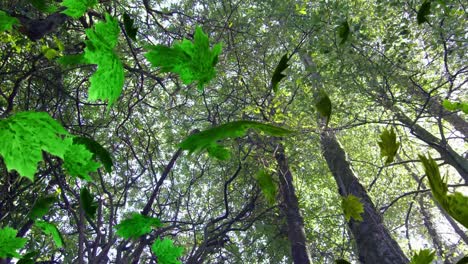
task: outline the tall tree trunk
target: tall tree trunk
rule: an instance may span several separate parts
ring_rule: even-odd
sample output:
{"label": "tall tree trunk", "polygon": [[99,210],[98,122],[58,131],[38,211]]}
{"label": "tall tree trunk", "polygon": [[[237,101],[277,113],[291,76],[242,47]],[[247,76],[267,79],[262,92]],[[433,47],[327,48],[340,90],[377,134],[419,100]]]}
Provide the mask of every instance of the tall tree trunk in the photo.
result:
{"label": "tall tree trunk", "polygon": [[377,211],[371,199],[351,168],[344,151],[332,130],[327,129],[322,132],[320,137],[323,154],[330,169],[337,183],[341,195],[344,196],[351,194],[359,198],[364,206],[364,212],[362,215],[363,221],[359,222],[352,219],[347,223],[356,241],[360,263],[371,264],[377,263],[386,264],[391,264],[408,263],[408,260],[396,241],[392,237],[384,225],[382,217]]}
{"label": "tall tree trunk", "polygon": [[447,110],[442,106],[440,97],[436,96],[431,96],[427,93],[415,86],[410,85],[408,89],[410,94],[418,99],[423,102],[427,101],[427,110],[432,116],[441,117],[449,123],[458,131],[464,135],[466,141],[468,139],[468,122],[461,117],[456,113],[451,112]]}
{"label": "tall tree trunk", "polygon": [[278,165],[279,182],[282,199],[281,209],[282,209],[286,216],[288,231],[288,237],[291,244],[291,252],[294,263],[299,264],[306,264],[311,262],[309,250],[308,251],[304,228],[304,222],[299,210],[298,200],[295,191],[292,174],[291,174],[287,160],[286,160],[284,148],[282,144],[278,143],[274,154]]}

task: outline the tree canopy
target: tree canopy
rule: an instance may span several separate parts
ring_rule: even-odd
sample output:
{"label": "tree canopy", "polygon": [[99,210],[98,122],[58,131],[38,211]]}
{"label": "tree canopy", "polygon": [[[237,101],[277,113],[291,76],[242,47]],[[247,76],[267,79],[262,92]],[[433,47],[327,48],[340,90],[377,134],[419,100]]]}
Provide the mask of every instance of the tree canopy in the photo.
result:
{"label": "tree canopy", "polygon": [[15,0],[0,3],[0,263],[418,263],[466,263],[468,247],[468,89],[467,6],[461,1],[360,1],[268,1],[147,0],[111,1],[81,0],[77,1]]}

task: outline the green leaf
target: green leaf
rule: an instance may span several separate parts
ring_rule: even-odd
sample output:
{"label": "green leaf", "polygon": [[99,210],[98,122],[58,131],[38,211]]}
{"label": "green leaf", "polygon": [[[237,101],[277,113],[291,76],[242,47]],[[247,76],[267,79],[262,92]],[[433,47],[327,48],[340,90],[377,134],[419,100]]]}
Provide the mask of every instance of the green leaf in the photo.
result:
{"label": "green leaf", "polygon": [[16,263],[19,264],[32,264],[36,263],[35,259],[36,259],[40,252],[38,251],[31,251],[22,256],[20,260]]}
{"label": "green leaf", "polygon": [[321,91],[320,91],[319,95],[316,101],[315,106],[318,112],[322,117],[326,118],[326,127],[328,126],[332,111],[332,106],[331,101],[327,94],[325,92]]}
{"label": "green leaf", "polygon": [[28,240],[24,238],[20,238],[16,237],[18,231],[14,229],[9,227],[4,227],[6,228],[0,229],[0,259],[7,258],[11,258],[13,257],[18,258],[22,257],[16,252],[19,249],[23,248],[27,241]]}
{"label": "green leaf", "polygon": [[182,255],[184,251],[183,247],[174,246],[172,240],[167,238],[162,239],[164,240],[156,239],[154,242],[151,247],[151,248],[153,252],[157,257],[157,263],[160,264],[181,264],[182,262],[178,260]]}
{"label": "green leaf", "polygon": [[96,172],[100,165],[100,164],[93,161],[93,155],[84,145],[80,144],[72,144],[67,151],[64,156],[64,162],[63,167],[67,171],[69,175],[83,179],[87,181],[92,181],[92,179],[88,174],[92,172]]}
{"label": "green leaf", "polygon": [[73,143],[76,144],[81,144],[85,146],[88,150],[94,154],[92,158],[97,158],[104,166],[104,167],[108,173],[112,173],[112,169],[113,163],[111,155],[104,147],[94,140],[90,138],[84,137],[74,137],[73,139]]}
{"label": "green leaf", "polygon": [[37,227],[42,230],[42,232],[46,234],[47,235],[51,235],[53,239],[53,240],[58,248],[62,248],[63,246],[63,240],[61,235],[58,229],[54,224],[50,223],[44,221],[36,220],[34,224]]}
{"label": "green leaf", "polygon": [[82,17],[87,10],[94,7],[98,2],[98,0],[64,0],[61,5],[68,8],[61,12],[75,19]]}
{"label": "green leaf", "polygon": [[81,64],[85,64],[86,62],[85,57],[84,59],[84,54],[78,54],[74,55],[65,55],[57,59],[57,62],[62,65],[66,66],[68,65],[73,66]]}
{"label": "green leaf", "polygon": [[342,209],[343,209],[346,220],[346,221],[350,221],[351,217],[356,221],[363,221],[363,219],[360,213],[364,213],[364,208],[362,203],[359,198],[351,194],[347,195],[349,196],[343,197],[342,198]]}
{"label": "green leaf", "polygon": [[262,169],[260,170],[259,170],[255,176],[255,178],[257,181],[263,194],[267,200],[270,204],[274,204],[276,199],[277,191],[277,187],[273,179],[272,175],[266,172],[266,170]]}
{"label": "green leaf", "polygon": [[458,111],[460,110],[464,112],[462,113],[468,114],[468,103],[458,102],[452,102],[446,99],[442,102],[443,107],[448,110],[451,111]]}
{"label": "green leaf", "polygon": [[63,159],[65,153],[72,142],[70,138],[63,139],[64,136],[69,136],[69,134],[58,122],[53,119],[45,112],[21,112],[0,121],[0,154],[2,155],[8,170],[8,171],[15,170],[22,176],[27,178],[33,181],[35,172],[37,168],[37,163],[42,160],[42,150],[46,151],[53,155],[57,156]]}
{"label": "green leaf", "polygon": [[347,20],[345,21],[343,21],[337,29],[338,36],[340,37],[341,41],[340,40],[340,45],[344,44],[347,40],[350,34],[350,28]]}
{"label": "green leaf", "polygon": [[102,100],[108,100],[108,108],[109,110],[120,95],[124,84],[124,75],[123,66],[120,60],[113,50],[117,44],[119,32],[118,21],[110,16],[109,14],[105,14],[106,22],[102,21],[96,24],[93,29],[86,29],[86,34],[88,38],[85,42],[86,46],[84,56],[87,63],[97,65],[97,70],[90,79],[91,85],[88,92],[88,97],[91,102],[101,99]]}
{"label": "green leaf", "polygon": [[430,14],[431,2],[432,1],[428,0],[423,3],[417,13],[417,20],[418,24],[421,24],[425,22],[428,22],[427,17]]}
{"label": "green leaf", "polygon": [[134,27],[134,19],[131,19],[129,15],[126,13],[124,13],[123,18],[124,26],[125,30],[130,38],[133,40],[136,40],[136,36],[138,29],[139,28]]}
{"label": "green leaf", "polygon": [[458,192],[454,192],[453,194],[447,194],[448,190],[447,184],[442,178],[440,174],[439,168],[436,162],[431,157],[427,158],[423,155],[419,155],[419,157],[424,166],[425,172],[428,178],[430,187],[434,197],[439,203],[446,212],[463,225],[468,228],[468,197],[465,196]]}
{"label": "green leaf", "polygon": [[334,263],[339,264],[349,264],[351,263],[343,259],[339,259],[334,261],[336,262]]}
{"label": "green leaf", "polygon": [[468,256],[464,256],[466,257],[461,258],[456,264],[468,264]]}
{"label": "green leaf", "polygon": [[86,187],[82,187],[80,191],[80,204],[82,207],[84,211],[90,218],[94,219],[95,217],[96,211],[98,206],[96,201],[94,201],[94,198]]}
{"label": "green leaf", "polygon": [[279,83],[286,75],[281,73],[290,65],[286,64],[288,63],[288,54],[284,54],[281,59],[276,68],[273,74],[271,81],[271,86],[273,90],[275,93],[277,92]]}
{"label": "green leaf", "polygon": [[54,203],[58,201],[57,197],[53,195],[47,195],[49,196],[40,197],[35,203],[29,214],[29,219],[34,220],[40,218],[47,214],[50,208]]}
{"label": "green leaf", "polygon": [[20,24],[18,19],[14,17],[12,17],[5,12],[1,10],[0,11],[0,32],[13,30],[12,29],[13,25]]}
{"label": "green leaf", "polygon": [[188,136],[179,146],[184,150],[188,150],[189,154],[207,149],[210,156],[223,160],[228,159],[230,155],[228,155],[227,150],[218,144],[217,141],[229,138],[235,138],[244,136],[250,128],[260,131],[272,136],[284,136],[291,133],[291,131],[278,127],[253,121],[236,121],[228,123]]}
{"label": "green leaf", "polygon": [[381,133],[380,137],[381,141],[378,142],[381,152],[381,157],[387,157],[385,164],[387,165],[393,162],[398,150],[399,149],[401,144],[396,142],[396,135],[394,131],[393,126],[390,131],[386,129]]}
{"label": "green leaf", "polygon": [[216,72],[214,67],[217,63],[219,54],[221,53],[222,45],[219,43],[214,46],[212,50],[210,50],[208,36],[202,31],[201,27],[197,27],[195,31],[193,43],[185,38],[182,42],[176,43],[171,47],[163,46],[165,45],[147,46],[148,52],[144,55],[153,67],[160,67],[162,72],[170,72],[178,74],[182,80],[184,84],[190,84],[198,80],[198,89],[203,91],[203,86],[216,76]]}
{"label": "green leaf", "polygon": [[56,12],[58,8],[54,5],[54,1],[50,0],[28,0],[36,9],[42,12],[47,13],[52,13]]}
{"label": "green leaf", "polygon": [[150,217],[136,213],[132,213],[130,218],[128,218],[122,221],[114,227],[117,229],[116,234],[121,237],[126,238],[131,238],[135,239],[143,235],[147,234],[151,232],[152,227],[162,227],[161,221],[157,218]]}
{"label": "green leaf", "polygon": [[435,251],[432,251],[428,249],[423,249],[425,250],[421,250],[417,253],[415,253],[410,262],[410,264],[430,264],[434,259],[435,255]]}

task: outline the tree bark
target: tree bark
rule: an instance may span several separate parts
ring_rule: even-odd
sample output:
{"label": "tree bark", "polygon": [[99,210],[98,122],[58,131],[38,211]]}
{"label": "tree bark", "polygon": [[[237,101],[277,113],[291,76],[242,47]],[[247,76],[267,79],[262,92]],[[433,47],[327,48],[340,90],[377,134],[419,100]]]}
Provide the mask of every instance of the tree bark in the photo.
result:
{"label": "tree bark", "polygon": [[293,183],[293,177],[289,169],[289,166],[285,156],[284,146],[278,142],[274,155],[278,165],[279,184],[282,197],[282,201],[281,208],[286,216],[286,218],[288,229],[288,237],[291,244],[291,252],[294,264],[306,264],[311,262],[309,251],[307,247],[306,238],[304,228],[304,222],[299,210],[299,206]]}
{"label": "tree bark", "polygon": [[353,171],[344,151],[332,130],[323,130],[320,137],[323,154],[330,169],[337,183],[339,189],[339,193],[343,196],[351,194],[359,198],[363,204],[364,208],[362,215],[363,221],[359,222],[352,219],[347,223],[356,241],[360,263],[371,264],[377,263],[388,264],[408,263],[408,260],[396,241],[392,237],[384,225],[382,217],[377,211],[371,199]]}

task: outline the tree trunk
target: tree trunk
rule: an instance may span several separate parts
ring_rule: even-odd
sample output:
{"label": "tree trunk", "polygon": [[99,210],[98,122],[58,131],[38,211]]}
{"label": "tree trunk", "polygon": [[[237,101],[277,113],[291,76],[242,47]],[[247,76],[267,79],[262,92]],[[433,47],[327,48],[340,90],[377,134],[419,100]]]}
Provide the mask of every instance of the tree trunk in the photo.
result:
{"label": "tree trunk", "polygon": [[324,130],[321,134],[321,145],[324,156],[329,167],[337,183],[341,195],[344,196],[351,194],[359,198],[364,206],[364,213],[362,214],[363,222],[358,222],[352,219],[347,223],[356,241],[360,263],[371,264],[377,263],[388,264],[408,263],[408,260],[396,241],[392,237],[384,225],[382,217],[377,211],[371,199],[351,168],[344,151],[332,130]]}
{"label": "tree trunk", "polygon": [[310,258],[310,254],[307,247],[303,219],[300,213],[299,208],[298,201],[293,183],[293,178],[289,168],[289,166],[285,156],[284,148],[281,143],[278,143],[274,154],[278,165],[279,182],[282,199],[281,208],[286,216],[288,231],[288,237],[291,244],[291,252],[294,263],[299,264],[306,264],[311,262]]}

